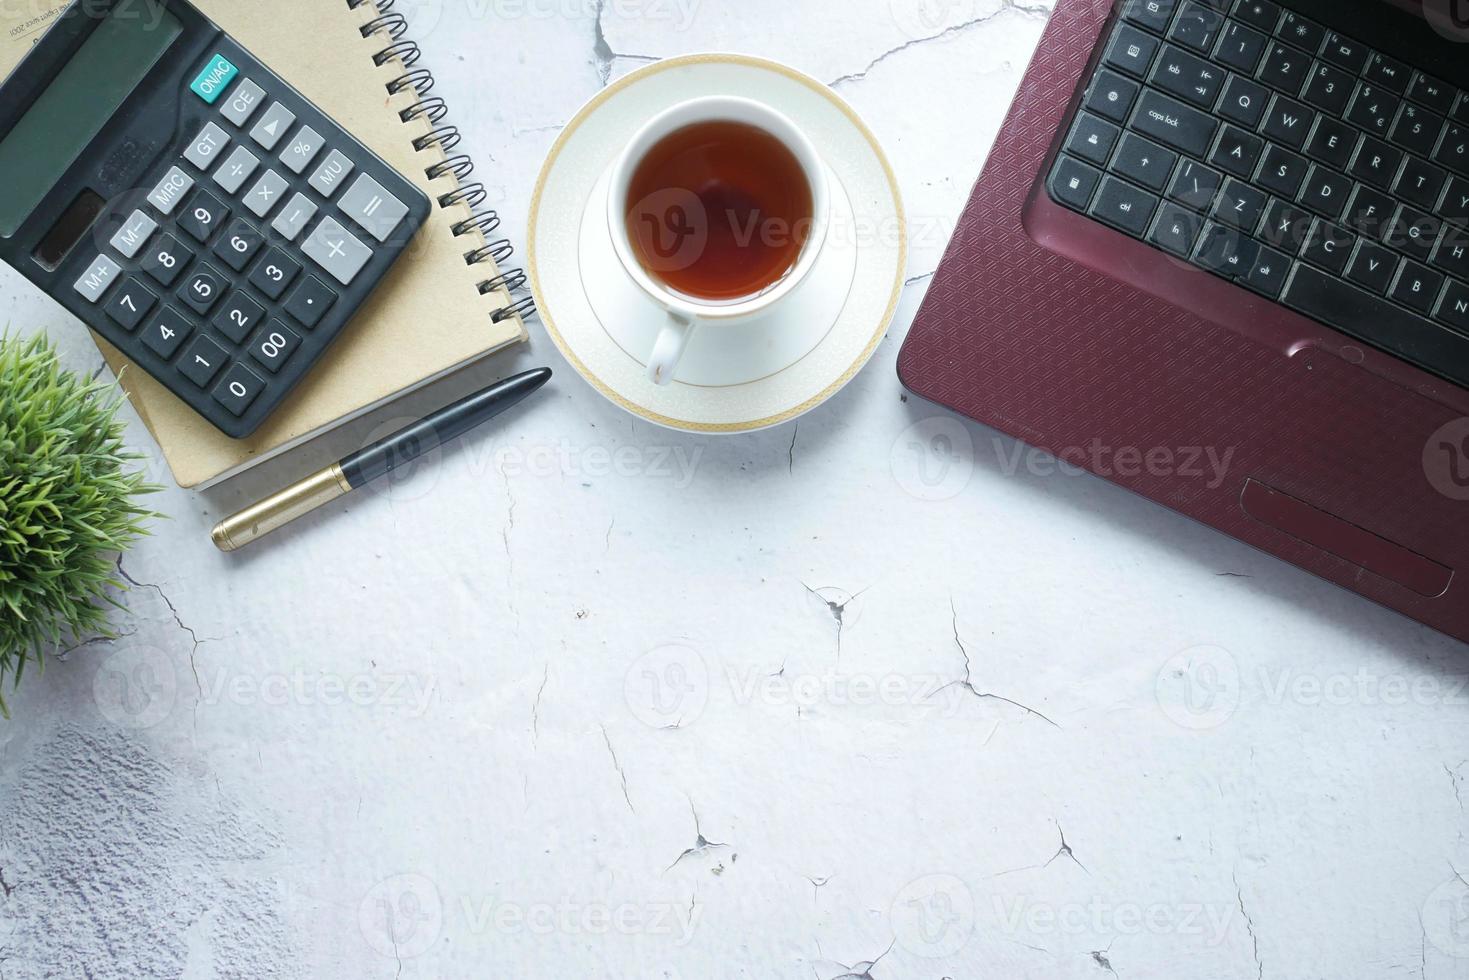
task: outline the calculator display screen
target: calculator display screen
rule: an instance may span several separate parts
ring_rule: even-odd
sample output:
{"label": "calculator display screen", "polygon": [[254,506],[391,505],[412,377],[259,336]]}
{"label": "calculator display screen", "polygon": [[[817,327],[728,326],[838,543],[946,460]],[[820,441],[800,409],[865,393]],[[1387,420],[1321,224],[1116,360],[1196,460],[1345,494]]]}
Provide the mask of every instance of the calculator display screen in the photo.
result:
{"label": "calculator display screen", "polygon": [[0,238],[13,235],[182,32],[182,24],[168,11],[152,3],[119,3],[96,27],[0,144]]}

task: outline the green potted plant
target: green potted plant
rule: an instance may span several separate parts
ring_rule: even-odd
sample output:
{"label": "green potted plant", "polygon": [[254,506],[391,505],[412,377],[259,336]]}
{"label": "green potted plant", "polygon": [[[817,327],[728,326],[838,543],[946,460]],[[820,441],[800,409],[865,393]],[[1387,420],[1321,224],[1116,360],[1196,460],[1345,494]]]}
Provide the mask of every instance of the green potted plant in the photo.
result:
{"label": "green potted plant", "polygon": [[68,638],[109,636],[109,606],[119,607],[113,593],[122,588],[117,572],[116,557],[145,533],[144,522],[155,515],[137,505],[137,496],[158,490],[130,465],[143,457],[124,448],[123,425],[116,417],[120,399],[113,385],[85,379],[64,369],[44,335],[28,339],[0,334],[0,716],[9,717],[4,698],[5,688],[17,686],[28,663],[41,668],[44,656],[57,650]]}

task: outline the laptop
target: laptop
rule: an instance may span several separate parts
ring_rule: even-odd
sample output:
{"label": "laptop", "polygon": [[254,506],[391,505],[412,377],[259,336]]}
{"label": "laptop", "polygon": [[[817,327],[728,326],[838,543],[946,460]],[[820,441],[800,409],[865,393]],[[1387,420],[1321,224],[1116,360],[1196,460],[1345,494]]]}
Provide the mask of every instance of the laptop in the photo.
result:
{"label": "laptop", "polygon": [[1448,0],[1060,0],[899,357],[905,387],[1459,639],[1469,642],[1469,43],[1469,1]]}

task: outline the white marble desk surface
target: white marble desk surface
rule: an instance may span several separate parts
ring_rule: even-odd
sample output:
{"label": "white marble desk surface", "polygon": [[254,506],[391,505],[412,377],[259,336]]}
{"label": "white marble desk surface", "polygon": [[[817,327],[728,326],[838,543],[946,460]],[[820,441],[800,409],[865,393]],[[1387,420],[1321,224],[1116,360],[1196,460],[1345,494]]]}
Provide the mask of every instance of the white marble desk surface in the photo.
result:
{"label": "white marble desk surface", "polygon": [[[545,362],[559,369],[555,389],[388,490],[362,494],[231,560],[207,544],[213,520],[327,457],[297,455],[211,493],[165,492],[155,503],[171,516],[123,564],[136,586],[120,640],[81,648],[26,683],[0,733],[0,978],[402,977],[935,978],[1461,978],[1469,969],[1466,823],[1469,716],[1465,648],[1099,481],[1058,472],[1009,441],[904,396],[893,372],[898,345],[1046,20],[1046,3],[931,4],[953,27],[925,38],[902,0],[420,0],[401,2],[511,233],[522,238],[532,180],[559,126],[609,79],[659,56],[725,48],[774,56],[835,84],[882,137],[900,174],[916,239],[904,308],[872,364],[842,395],[795,426],[721,441],[670,434],[621,414],[579,380],[538,330],[529,348],[494,360],[459,387]],[[84,371],[101,364],[83,328],[7,270],[0,277],[0,322],[51,334]],[[951,471],[918,473],[912,446],[941,435],[955,446]],[[338,446],[453,394],[441,389],[340,434]]]}

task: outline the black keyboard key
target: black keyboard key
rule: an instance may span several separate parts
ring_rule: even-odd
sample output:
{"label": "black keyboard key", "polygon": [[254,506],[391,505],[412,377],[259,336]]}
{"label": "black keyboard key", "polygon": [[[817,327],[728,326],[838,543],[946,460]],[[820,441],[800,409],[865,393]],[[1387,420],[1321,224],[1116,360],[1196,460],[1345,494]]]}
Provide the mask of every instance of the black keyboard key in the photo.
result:
{"label": "black keyboard key", "polygon": [[203,388],[210,382],[223,366],[228,357],[227,352],[217,343],[207,336],[201,335],[195,339],[177,365],[178,370],[197,386]]}
{"label": "black keyboard key", "polygon": [[1405,200],[1427,210],[1435,209],[1448,178],[1447,173],[1442,170],[1415,157],[1409,157],[1403,165],[1394,188],[1394,193]]}
{"label": "black keyboard key", "polygon": [[1140,88],[1138,83],[1109,70],[1103,70],[1097,75],[1089,89],[1085,104],[1086,109],[1118,123],[1125,121]]}
{"label": "black keyboard key", "polygon": [[137,277],[129,277],[114,293],[105,306],[105,311],[108,317],[129,332],[133,331],[157,302],[157,296],[150,292]]}
{"label": "black keyboard key", "polygon": [[1223,181],[1223,175],[1216,171],[1196,161],[1182,159],[1167,192],[1169,198],[1195,210],[1204,211],[1210,207]]}
{"label": "black keyboard key", "polygon": [[1199,52],[1209,51],[1222,25],[1224,18],[1219,11],[1197,0],[1185,0],[1167,36],[1171,40],[1185,45]]}
{"label": "black keyboard key", "polygon": [[1282,11],[1280,7],[1270,0],[1243,0],[1238,5],[1235,11],[1235,16],[1241,20],[1265,32],[1273,32],[1280,21]]}
{"label": "black keyboard key", "polygon": [[1253,75],[1264,53],[1268,40],[1264,34],[1236,22],[1230,22],[1219,41],[1215,54],[1216,60],[1248,75]]}
{"label": "black keyboard key", "polygon": [[207,264],[202,264],[186,280],[178,292],[180,299],[201,316],[206,315],[220,299],[227,286],[226,278]]}
{"label": "black keyboard key", "polygon": [[1406,261],[1400,271],[1397,281],[1390,292],[1390,298],[1427,315],[1433,310],[1445,280],[1444,276],[1416,262]]}
{"label": "black keyboard key", "polygon": [[236,363],[226,374],[212,392],[212,398],[237,417],[243,416],[250,406],[265,389],[265,383],[244,365]]}
{"label": "black keyboard key", "polygon": [[229,218],[231,211],[226,205],[208,192],[201,190],[193,198],[179,216],[177,220],[179,227],[198,242],[207,244],[211,237]]}
{"label": "black keyboard key", "polygon": [[1298,94],[1311,67],[1312,59],[1298,50],[1277,42],[1273,42],[1257,77],[1268,85],[1292,95]]}
{"label": "black keyboard key", "polygon": [[1109,66],[1144,79],[1161,44],[1157,38],[1128,24],[1121,24],[1114,34],[1104,61]]}
{"label": "black keyboard key", "polygon": [[1431,256],[1431,261],[1434,266],[1445,271],[1456,279],[1469,280],[1469,233],[1448,226],[1437,244]]}
{"label": "black keyboard key", "polygon": [[1251,177],[1264,147],[1264,141],[1252,134],[1229,124],[1224,130],[1209,160],[1211,164],[1239,177],[1247,179]]}
{"label": "black keyboard key", "polygon": [[1316,113],[1299,102],[1277,95],[1267,111],[1261,132],[1267,137],[1296,149],[1303,147],[1312,127]]}
{"label": "black keyboard key", "polygon": [[250,345],[249,350],[251,357],[272,373],[277,373],[300,345],[300,337],[293,331],[279,320],[272,320],[255,338]]}
{"label": "black keyboard key", "polygon": [[1160,194],[1164,191],[1179,155],[1129,131],[1123,135],[1111,165],[1111,171]]}
{"label": "black keyboard key", "polygon": [[1324,59],[1355,74],[1360,74],[1371,53],[1367,46],[1333,31],[1328,31],[1320,55]]}
{"label": "black keyboard key", "polygon": [[1161,34],[1167,27],[1176,9],[1178,0],[1126,0],[1122,15],[1127,20]]}
{"label": "black keyboard key", "polygon": [[1269,102],[1270,90],[1255,82],[1238,75],[1231,74],[1226,83],[1223,95],[1219,103],[1218,111],[1223,117],[1244,127],[1253,130],[1259,123]]}
{"label": "black keyboard key", "polygon": [[1385,295],[1394,281],[1397,268],[1402,261],[1397,254],[1374,242],[1362,239],[1345,270],[1348,278],[1380,295]]}
{"label": "black keyboard key", "polygon": [[1287,198],[1293,198],[1299,190],[1310,167],[1309,160],[1272,143],[1267,147],[1259,169],[1257,183],[1275,193]]}
{"label": "black keyboard key", "polygon": [[1281,301],[1306,315],[1322,321],[1348,334],[1386,349],[1394,354],[1443,374],[1460,384],[1469,384],[1469,337],[1435,325],[1413,313],[1375,296],[1347,282],[1299,263],[1286,288]]}
{"label": "black keyboard key", "polygon": [[1386,137],[1401,103],[1397,97],[1383,90],[1379,87],[1363,82],[1359,84],[1351,105],[1346,114],[1346,120],[1380,137]]}
{"label": "black keyboard key", "polygon": [[1343,213],[1354,186],[1350,179],[1336,172],[1314,164],[1297,198],[1298,202],[1309,209],[1333,219],[1339,218]]}
{"label": "black keyboard key", "polygon": [[1096,197],[1090,209],[1090,215],[1140,238],[1144,236],[1158,203],[1159,198],[1108,175],[1103,180]]}
{"label": "black keyboard key", "polygon": [[1404,152],[1370,136],[1364,137],[1348,172],[1354,177],[1384,189],[1391,188],[1404,157]]}
{"label": "black keyboard key", "polygon": [[1225,73],[1217,66],[1205,61],[1174,45],[1166,45],[1156,61],[1149,78],[1149,84],[1187,100],[1204,109],[1212,109],[1223,84]]}
{"label": "black keyboard key", "polygon": [[193,252],[181,243],[172,234],[164,234],[143,252],[140,266],[144,272],[165,288],[171,287],[185,270],[194,256]]}
{"label": "black keyboard key", "polygon": [[1469,335],[1469,287],[1457,281],[1450,281],[1434,312],[1435,318],[1462,333]]}
{"label": "black keyboard key", "polygon": [[249,282],[272,300],[278,300],[300,272],[302,266],[279,248],[272,248],[249,276]]}
{"label": "black keyboard key", "polygon": [[1447,115],[1453,108],[1457,93],[1456,88],[1420,71],[1414,71],[1407,92],[1408,98],[1441,115]]}
{"label": "black keyboard key", "polygon": [[1389,139],[1413,153],[1426,157],[1432,152],[1444,127],[1445,121],[1443,117],[1411,104],[1404,103],[1389,133]]}
{"label": "black keyboard key", "polygon": [[1341,69],[1327,64],[1318,62],[1312,70],[1302,95],[1304,101],[1317,108],[1334,115],[1343,113],[1354,92],[1356,79]]}
{"label": "black keyboard key", "polygon": [[1165,202],[1159,210],[1157,219],[1147,237],[1148,241],[1184,259],[1191,257],[1204,223],[1203,217],[1172,202]]}
{"label": "black keyboard key", "polygon": [[1318,218],[1312,224],[1300,254],[1303,259],[1339,275],[1343,272],[1356,240],[1355,236],[1346,229],[1332,222],[1328,222]]}
{"label": "black keyboard key", "polygon": [[1326,30],[1321,25],[1288,9],[1276,29],[1276,36],[1313,54],[1319,50],[1325,38]]}
{"label": "black keyboard key", "polygon": [[[1049,185],[1052,196],[1057,200],[1077,210],[1085,211],[1101,178],[1100,171],[1071,157],[1062,156],[1053,170]],[[306,325],[314,326],[314,322]]]}
{"label": "black keyboard key", "polygon": [[[285,311],[297,322],[309,329],[314,328],[338,298],[337,294],[320,280],[308,275],[287,300],[284,306]],[[1084,211],[1090,199],[1090,191],[1085,202],[1074,206]],[[1100,175],[1093,171],[1094,181],[1100,179]],[[1086,165],[1071,161],[1079,168]],[[1069,176],[1065,181],[1069,190]]]}
{"label": "black keyboard key", "polygon": [[242,271],[265,244],[265,237],[244,219],[237,219],[215,245],[213,251],[218,258],[237,273]]}
{"label": "black keyboard key", "polygon": [[1345,170],[1362,136],[1358,131],[1337,120],[1321,115],[1305,147],[1306,154],[1313,159],[1339,170]]}
{"label": "black keyboard key", "polygon": [[1425,262],[1429,260],[1443,224],[1431,216],[1403,204],[1388,224],[1382,239],[1388,246],[1405,253],[1411,258]]}
{"label": "black keyboard key", "polygon": [[253,329],[262,324],[265,318],[265,309],[242,291],[237,290],[229,298],[216,315],[212,322],[214,328],[237,344],[241,344]]}
{"label": "black keyboard key", "polygon": [[1192,157],[1203,159],[1218,126],[1214,118],[1172,98],[1150,89],[1145,89],[1138,102],[1130,127]]}
{"label": "black keyboard key", "polygon": [[1242,282],[1250,288],[1272,299],[1277,299],[1284,285],[1292,263],[1289,257],[1270,248],[1261,246],[1258,250],[1257,254]]}
{"label": "black keyboard key", "polygon": [[1469,180],[1455,176],[1450,178],[1440,206],[1436,212],[1448,221],[1469,227]]}
{"label": "black keyboard key", "polygon": [[1265,193],[1233,178],[1228,178],[1212,211],[1212,216],[1219,221],[1247,232],[1253,232],[1259,223],[1269,199]]}
{"label": "black keyboard key", "polygon": [[1438,149],[1433,155],[1432,160],[1461,174],[1469,174],[1469,126],[1457,123],[1451,123],[1446,126],[1442,140]]}
{"label": "black keyboard key", "polygon": [[1394,199],[1367,186],[1359,184],[1355,189],[1346,209],[1344,223],[1366,237],[1380,240],[1396,210],[1397,203]]}
{"label": "black keyboard key", "polygon": [[170,360],[183,342],[194,330],[192,323],[171,306],[167,306],[149,319],[141,335],[142,343],[165,361]]}
{"label": "black keyboard key", "polygon": [[1231,278],[1246,273],[1258,254],[1259,244],[1238,230],[1221,224],[1209,222],[1192,259],[1198,265]]}
{"label": "black keyboard key", "polygon": [[1298,254],[1314,219],[1311,214],[1277,198],[1273,198],[1267,207],[1260,229],[1260,236],[1268,243],[1293,255]]}
{"label": "black keyboard key", "polygon": [[1104,166],[1109,158],[1121,131],[1115,126],[1095,116],[1083,112],[1079,113],[1071,134],[1065,146],[1066,152],[1084,159],[1098,166]]}
{"label": "black keyboard key", "polygon": [[1380,85],[1384,88],[1398,94],[1405,93],[1409,81],[1410,69],[1402,63],[1380,53],[1375,53],[1369,58],[1364,77],[1369,81]]}

